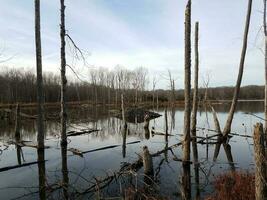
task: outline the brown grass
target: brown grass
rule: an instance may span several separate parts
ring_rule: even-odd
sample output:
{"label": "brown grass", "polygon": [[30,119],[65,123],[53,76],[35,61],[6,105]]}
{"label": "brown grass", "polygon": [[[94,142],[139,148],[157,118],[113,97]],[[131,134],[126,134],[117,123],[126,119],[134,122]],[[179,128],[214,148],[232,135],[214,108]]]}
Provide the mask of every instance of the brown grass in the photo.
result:
{"label": "brown grass", "polygon": [[136,199],[141,200],[168,200],[168,198],[167,197],[163,197],[156,193],[154,193],[150,191],[146,191],[146,190],[142,188],[143,189],[138,189],[137,192],[134,188],[130,187],[129,188],[125,190],[125,199],[128,200],[138,200]]}
{"label": "brown grass", "polygon": [[215,190],[213,194],[206,198],[206,200],[254,200],[255,198],[255,182],[254,175],[246,172],[244,172],[238,171],[240,172],[229,173],[223,174],[217,177],[214,182],[214,186]]}

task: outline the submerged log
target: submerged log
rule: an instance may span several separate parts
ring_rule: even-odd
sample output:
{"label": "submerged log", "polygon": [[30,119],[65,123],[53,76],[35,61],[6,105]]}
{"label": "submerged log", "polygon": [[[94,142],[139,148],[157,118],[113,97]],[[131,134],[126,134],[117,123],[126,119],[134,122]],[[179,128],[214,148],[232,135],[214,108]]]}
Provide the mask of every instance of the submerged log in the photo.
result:
{"label": "submerged log", "polygon": [[84,135],[82,134],[87,134],[95,132],[98,132],[100,130],[96,129],[92,129],[90,130],[76,131],[70,131],[67,133],[67,137],[75,136]]}
{"label": "submerged log", "polygon": [[[86,151],[83,151],[82,154],[90,153],[93,152],[103,150],[109,149],[121,146],[122,145],[118,144],[116,145],[112,145],[108,146],[95,149]],[[126,143],[126,145],[138,143],[140,143],[140,141],[136,141],[132,142]]]}

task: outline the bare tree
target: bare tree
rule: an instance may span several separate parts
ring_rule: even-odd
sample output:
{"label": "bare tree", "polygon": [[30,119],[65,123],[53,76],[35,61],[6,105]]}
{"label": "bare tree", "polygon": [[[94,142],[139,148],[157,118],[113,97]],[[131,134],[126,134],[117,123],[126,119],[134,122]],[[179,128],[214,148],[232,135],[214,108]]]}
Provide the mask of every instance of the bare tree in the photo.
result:
{"label": "bare tree", "polygon": [[152,85],[152,93],[153,91],[152,97],[153,107],[154,109],[155,101],[155,90],[157,82],[156,76],[153,76]]}
{"label": "bare tree", "polygon": [[203,77],[203,81],[205,89],[204,99],[204,103],[207,103],[208,99],[208,92],[210,80],[210,72],[207,72],[206,75],[206,77]]}
{"label": "bare tree", "polygon": [[[245,25],[245,29],[244,33],[243,44],[241,55],[240,63],[239,67],[239,71],[237,80],[235,88],[231,106],[225,126],[221,136],[219,137],[218,138],[218,143],[219,143],[216,148],[216,149],[220,149],[221,140],[222,141],[224,141],[230,132],[231,130],[231,126],[235,110],[237,105],[240,89],[243,73],[245,60],[247,47],[248,37],[249,30],[250,24],[251,13],[252,7],[252,0],[248,0],[248,7]],[[213,160],[216,160],[218,155],[215,150],[215,152]]]}
{"label": "bare tree", "polygon": [[249,31],[251,14],[252,4],[252,0],[248,0],[248,8],[247,12],[245,28],[243,41],[243,45],[242,49],[238,76],[236,84],[233,98],[230,110],[228,116],[226,124],[223,131],[223,135],[225,136],[229,134],[231,130],[231,126],[234,114],[237,104],[242,79],[245,61],[246,53],[247,50],[248,36]]}
{"label": "bare tree", "polygon": [[194,80],[194,92],[193,99],[192,118],[192,122],[191,133],[193,138],[192,139],[193,154],[194,158],[194,162],[198,163],[198,153],[196,139],[196,130],[197,118],[198,100],[198,80],[199,62],[199,52],[198,48],[199,34],[199,24],[200,23],[196,22],[195,27],[195,61]]}
{"label": "bare tree", "polygon": [[38,148],[43,149],[44,147],[44,117],[43,119],[44,111],[43,106],[44,102],[43,87],[42,68],[42,60],[41,41],[40,22],[40,2],[39,0],[35,0],[35,35],[36,55],[36,61],[37,81],[37,92],[38,112],[38,135],[37,133]]}
{"label": "bare tree", "polygon": [[169,79],[170,87],[170,102],[172,107],[174,106],[175,100],[175,80],[174,80],[170,71],[171,70],[168,70],[168,74],[169,78],[167,79]]}
{"label": "bare tree", "polygon": [[65,9],[64,0],[60,0],[61,10],[60,8],[61,18],[60,32],[61,44],[61,144],[63,145],[67,145],[66,125],[67,121],[66,104],[66,87],[67,83],[66,74],[66,64],[65,45],[66,47],[65,38],[66,34],[65,27]]}
{"label": "bare tree", "polygon": [[185,68],[184,91],[185,104],[184,119],[184,140],[183,153],[184,155],[183,160],[185,161],[189,161],[190,159],[190,117],[191,107],[190,103],[191,83],[191,33],[191,0],[188,0],[188,1],[185,12],[185,66],[184,70]]}
{"label": "bare tree", "polygon": [[264,5],[263,24],[265,40],[265,46],[264,50],[265,58],[265,93],[264,104],[265,120],[264,128],[265,130],[265,136],[267,133],[267,32],[266,15],[266,0],[263,0]]}

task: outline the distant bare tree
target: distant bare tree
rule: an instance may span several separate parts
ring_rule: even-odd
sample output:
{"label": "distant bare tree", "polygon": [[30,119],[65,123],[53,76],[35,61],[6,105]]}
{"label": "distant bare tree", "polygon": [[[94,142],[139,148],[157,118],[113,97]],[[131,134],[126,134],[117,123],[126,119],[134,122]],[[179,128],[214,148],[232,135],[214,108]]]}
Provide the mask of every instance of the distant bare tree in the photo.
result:
{"label": "distant bare tree", "polygon": [[208,99],[208,92],[210,80],[210,72],[207,72],[205,77],[203,77],[203,81],[205,89],[204,99],[204,103],[207,103]]}
{"label": "distant bare tree", "polygon": [[169,79],[170,89],[170,102],[172,107],[174,106],[175,100],[175,80],[174,80],[170,71],[169,69],[168,72]]}
{"label": "distant bare tree", "polygon": [[155,101],[155,90],[157,82],[156,76],[153,76],[152,85],[152,93],[153,91],[152,97],[153,107],[154,109]]}

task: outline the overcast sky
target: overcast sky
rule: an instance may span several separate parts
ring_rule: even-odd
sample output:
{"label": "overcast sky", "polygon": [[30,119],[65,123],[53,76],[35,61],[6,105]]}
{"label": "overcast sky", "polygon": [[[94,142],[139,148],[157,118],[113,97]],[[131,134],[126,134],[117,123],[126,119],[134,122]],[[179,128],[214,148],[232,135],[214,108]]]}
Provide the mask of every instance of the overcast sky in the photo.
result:
{"label": "overcast sky", "polygon": [[[161,80],[169,68],[176,80],[176,88],[183,88],[184,53],[183,49],[184,41],[184,16],[185,0],[66,0],[66,28],[79,47],[88,53],[87,61],[91,66],[112,68],[117,65],[122,65],[131,69],[141,66],[148,68],[150,77],[156,75]],[[247,0],[193,0],[192,7],[192,22],[200,21],[200,85],[205,74],[209,73],[211,78],[210,82],[212,86],[235,85],[241,49],[245,18],[247,9]],[[4,49],[4,58],[14,57],[10,60],[1,64],[1,67],[21,67],[34,69],[35,63],[34,18],[34,0],[0,0],[1,4],[0,9],[0,47]],[[43,70],[59,73],[60,44],[59,31],[59,0],[41,0],[41,21],[43,60]],[[260,31],[262,20],[262,1],[253,1],[253,5],[249,43],[243,81],[243,85],[255,84],[264,85],[264,57],[260,49],[263,44],[263,35]],[[80,65],[76,67],[80,73],[86,73],[85,68]],[[162,80],[158,87],[166,87],[168,81]],[[67,62],[72,62],[72,58],[68,55]],[[192,34],[195,32],[192,27]]]}

